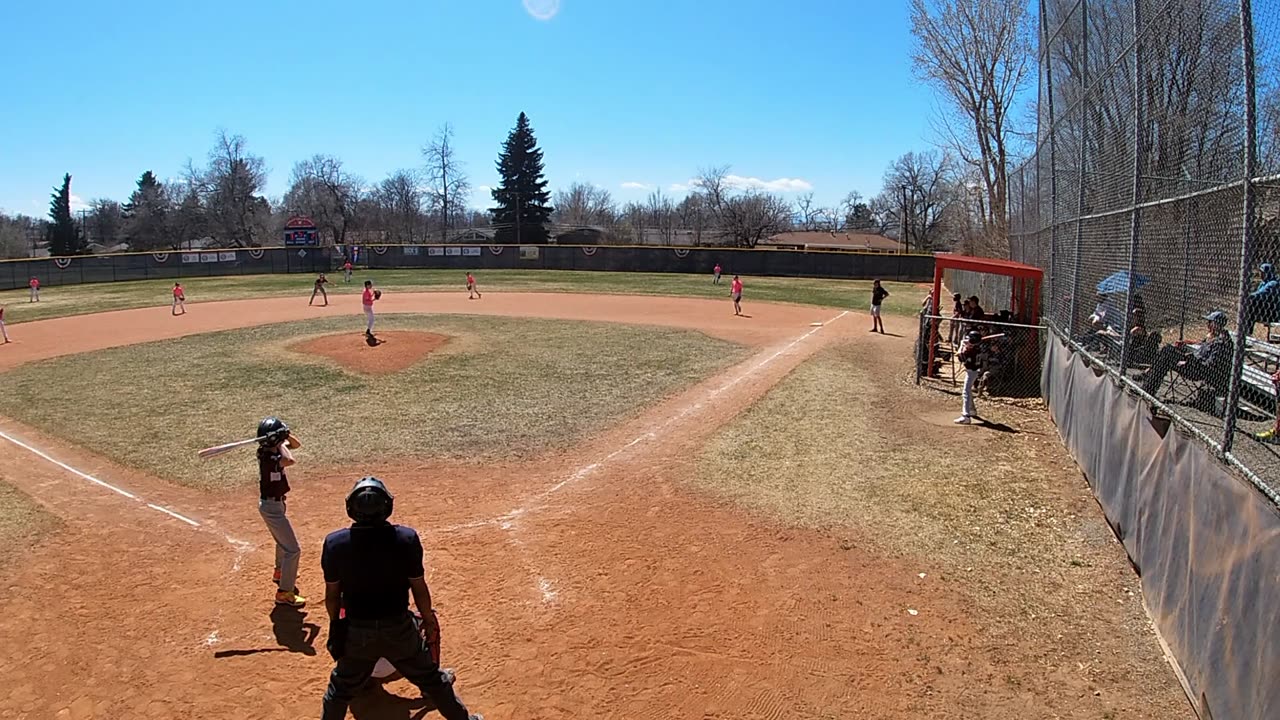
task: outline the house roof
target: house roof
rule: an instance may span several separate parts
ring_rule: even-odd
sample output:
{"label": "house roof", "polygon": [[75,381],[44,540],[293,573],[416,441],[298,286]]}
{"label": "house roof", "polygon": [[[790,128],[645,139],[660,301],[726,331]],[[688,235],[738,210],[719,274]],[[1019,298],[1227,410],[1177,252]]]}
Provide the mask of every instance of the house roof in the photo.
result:
{"label": "house roof", "polygon": [[836,233],[824,231],[799,231],[781,233],[767,239],[762,245],[795,245],[823,249],[866,250],[901,252],[905,249],[902,243],[896,240],[879,234],[854,232]]}

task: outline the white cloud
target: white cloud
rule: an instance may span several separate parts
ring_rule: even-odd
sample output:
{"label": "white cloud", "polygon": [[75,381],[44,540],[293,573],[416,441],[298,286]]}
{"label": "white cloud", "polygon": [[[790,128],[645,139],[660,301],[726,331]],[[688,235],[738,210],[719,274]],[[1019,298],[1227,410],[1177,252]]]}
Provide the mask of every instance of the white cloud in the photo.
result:
{"label": "white cloud", "polygon": [[[777,193],[794,193],[812,190],[813,186],[810,182],[799,178],[779,178],[771,180],[766,180],[754,177],[746,177],[730,174],[725,177],[725,183],[728,188],[739,190],[753,190]],[[695,178],[682,183],[673,183],[669,185],[669,191],[673,193],[688,193],[698,188],[699,180]]]}
{"label": "white cloud", "polygon": [[621,189],[634,190],[649,190],[650,188],[649,184],[631,181],[621,183]]}
{"label": "white cloud", "polygon": [[538,20],[544,21],[548,21],[555,17],[559,12],[560,8],[560,0],[522,0],[524,7],[528,14]]}
{"label": "white cloud", "polygon": [[729,186],[740,189],[751,189],[772,192],[799,192],[813,190],[813,185],[805,180],[797,178],[780,178],[772,180],[763,180],[759,178],[728,175],[725,180]]}
{"label": "white cloud", "polygon": [[79,196],[73,193],[70,196],[69,202],[70,208],[73,213],[82,210],[86,210],[90,209],[90,205]]}

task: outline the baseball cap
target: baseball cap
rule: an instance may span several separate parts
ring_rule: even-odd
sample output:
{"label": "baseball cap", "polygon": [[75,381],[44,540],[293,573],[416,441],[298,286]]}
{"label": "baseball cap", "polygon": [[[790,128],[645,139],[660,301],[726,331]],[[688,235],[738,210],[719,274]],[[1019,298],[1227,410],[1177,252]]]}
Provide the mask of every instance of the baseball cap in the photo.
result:
{"label": "baseball cap", "polygon": [[1225,312],[1219,310],[1215,310],[1204,316],[1205,320],[1225,327],[1228,323],[1228,317]]}

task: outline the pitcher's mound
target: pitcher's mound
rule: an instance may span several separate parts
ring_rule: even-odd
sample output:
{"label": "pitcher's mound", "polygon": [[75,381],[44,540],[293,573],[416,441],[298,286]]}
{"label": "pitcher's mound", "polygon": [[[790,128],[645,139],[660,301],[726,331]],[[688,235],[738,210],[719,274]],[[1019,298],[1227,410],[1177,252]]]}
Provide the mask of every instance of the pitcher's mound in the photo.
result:
{"label": "pitcher's mound", "polygon": [[346,333],[322,336],[295,343],[288,348],[294,352],[325,357],[354,372],[372,375],[390,374],[407,368],[419,362],[428,355],[449,341],[447,336],[432,333],[409,331],[388,331],[375,333],[380,342],[378,346],[369,346],[361,333]]}

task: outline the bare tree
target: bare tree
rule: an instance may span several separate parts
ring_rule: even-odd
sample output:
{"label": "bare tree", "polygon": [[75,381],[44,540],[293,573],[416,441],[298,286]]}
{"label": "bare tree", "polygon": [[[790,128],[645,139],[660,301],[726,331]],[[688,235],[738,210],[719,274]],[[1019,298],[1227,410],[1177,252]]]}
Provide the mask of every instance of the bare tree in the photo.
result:
{"label": "bare tree", "polygon": [[112,200],[99,198],[91,201],[89,211],[85,220],[87,240],[109,247],[120,241],[124,231],[125,219],[121,203]]}
{"label": "bare tree", "polygon": [[259,195],[265,185],[267,173],[264,158],[249,154],[245,139],[239,135],[228,135],[225,130],[218,130],[214,147],[209,154],[209,166],[203,175],[201,184],[206,194],[205,204],[216,237],[234,246],[246,247],[264,238],[270,211],[269,203]]}
{"label": "bare tree", "polygon": [[44,221],[28,216],[19,214],[10,216],[0,211],[0,258],[15,258],[30,257],[34,252],[36,239],[44,236]]}
{"label": "bare tree", "polygon": [[818,230],[820,209],[815,202],[814,193],[810,192],[799,196],[796,200],[796,216],[803,231],[813,231]]}
{"label": "bare tree", "polygon": [[555,192],[553,202],[555,210],[552,217],[554,223],[576,227],[593,226],[612,226],[617,214],[617,209],[610,193],[605,189],[589,183],[574,182],[566,189]]}
{"label": "bare tree", "polygon": [[760,241],[790,229],[792,225],[792,210],[790,204],[778,196],[757,191],[735,194],[729,180],[729,166],[718,166],[701,170],[694,182],[696,192],[700,195],[716,228],[730,238],[739,247],[755,247]]}
{"label": "bare tree", "polygon": [[449,230],[454,226],[454,221],[465,218],[466,203],[471,187],[453,143],[454,130],[450,123],[445,123],[430,144],[422,150],[426,165],[426,178],[429,198],[433,209],[439,212],[442,242],[446,241]]}
{"label": "bare tree", "polygon": [[660,239],[663,244],[669,245],[673,243],[675,232],[675,207],[670,197],[659,188],[651,192],[647,199],[645,208],[646,218],[646,224],[658,230]]}
{"label": "bare tree", "polygon": [[415,173],[410,170],[400,170],[393,173],[381,182],[373,194],[373,198],[381,217],[383,228],[394,242],[411,244],[422,237],[419,231],[422,224],[422,205],[424,194]]}
{"label": "bare tree", "polygon": [[290,212],[309,216],[324,230],[328,230],[334,243],[344,246],[348,230],[354,225],[358,203],[362,194],[363,181],[345,171],[342,161],[334,157],[318,154],[309,159],[298,163],[294,166],[290,188],[286,194],[283,203]]}
{"label": "bare tree", "polygon": [[954,163],[948,154],[935,151],[909,152],[895,160],[885,172],[882,192],[876,199],[875,204],[886,231],[896,229],[900,241],[911,245],[920,252],[929,252],[938,243],[936,232],[947,210],[957,199],[957,186]]}
{"label": "bare tree", "polygon": [[987,197],[984,223],[987,234],[1007,251],[1007,180],[1016,98],[1026,80],[1032,56],[1031,18],[1024,0],[912,0],[912,28],[916,41],[913,59],[917,72],[939,90],[963,122],[965,130],[951,133],[951,146],[963,161],[978,169]]}

